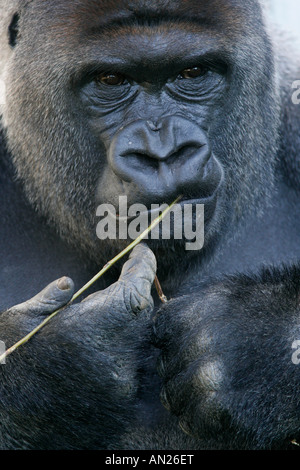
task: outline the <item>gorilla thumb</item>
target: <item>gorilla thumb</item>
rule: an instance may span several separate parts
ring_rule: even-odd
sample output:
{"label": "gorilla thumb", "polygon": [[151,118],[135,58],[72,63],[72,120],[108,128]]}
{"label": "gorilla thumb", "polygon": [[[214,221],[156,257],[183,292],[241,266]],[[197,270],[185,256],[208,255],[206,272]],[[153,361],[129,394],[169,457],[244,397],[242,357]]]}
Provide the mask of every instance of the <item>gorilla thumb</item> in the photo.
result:
{"label": "gorilla thumb", "polygon": [[47,316],[68,303],[72,298],[74,291],[74,284],[71,278],[63,277],[51,283],[35,296],[29,300],[13,307],[12,310],[15,310],[19,313],[23,313],[29,315],[41,315]]}

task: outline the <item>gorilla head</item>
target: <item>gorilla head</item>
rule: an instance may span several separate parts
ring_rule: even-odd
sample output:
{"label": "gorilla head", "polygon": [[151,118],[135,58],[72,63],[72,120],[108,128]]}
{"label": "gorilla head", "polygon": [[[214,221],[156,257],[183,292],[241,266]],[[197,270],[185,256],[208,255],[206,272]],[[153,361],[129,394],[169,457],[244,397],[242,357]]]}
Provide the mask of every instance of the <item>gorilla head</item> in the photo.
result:
{"label": "gorilla head", "polygon": [[255,0],[244,2],[233,0],[154,0],[77,0],[31,0],[7,2],[4,18],[7,23],[7,49],[1,53],[7,55],[5,74],[7,97],[3,118],[9,145],[19,177],[23,180],[29,200],[54,224],[67,239],[83,246],[99,260],[103,262],[103,250],[96,236],[95,225],[96,205],[107,202],[117,206],[119,195],[127,195],[129,204],[137,202],[145,204],[170,202],[179,194],[184,195],[181,204],[193,201],[206,204],[206,246],[225,226],[225,220],[239,219],[244,212],[267,197],[272,187],[277,141],[279,114],[271,46],[262,24],[263,19],[259,2]]}

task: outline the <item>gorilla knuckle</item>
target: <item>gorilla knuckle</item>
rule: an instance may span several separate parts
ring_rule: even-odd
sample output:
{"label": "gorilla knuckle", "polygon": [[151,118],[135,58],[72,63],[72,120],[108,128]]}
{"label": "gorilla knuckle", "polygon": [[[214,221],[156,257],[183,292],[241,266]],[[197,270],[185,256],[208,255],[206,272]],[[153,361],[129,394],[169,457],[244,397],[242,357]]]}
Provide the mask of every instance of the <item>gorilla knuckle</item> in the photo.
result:
{"label": "gorilla knuckle", "polygon": [[130,309],[136,314],[145,310],[152,310],[153,308],[153,301],[151,296],[149,295],[145,295],[145,293],[137,289],[132,289],[130,292]]}

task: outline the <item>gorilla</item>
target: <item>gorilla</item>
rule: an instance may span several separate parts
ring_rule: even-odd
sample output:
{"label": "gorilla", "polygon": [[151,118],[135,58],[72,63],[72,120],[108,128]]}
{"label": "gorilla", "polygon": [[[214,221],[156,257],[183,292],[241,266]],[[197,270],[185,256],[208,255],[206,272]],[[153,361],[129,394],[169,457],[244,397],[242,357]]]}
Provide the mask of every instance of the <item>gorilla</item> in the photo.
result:
{"label": "gorilla", "polygon": [[[300,437],[300,367],[295,347],[300,339],[300,113],[292,98],[294,82],[300,78],[300,64],[287,41],[267,24],[262,3],[257,0],[2,0],[0,10],[1,80],[5,87],[5,99],[1,105],[1,316],[0,339],[8,349],[56,309],[65,306],[40,332],[1,363],[1,449],[156,449],[161,450],[234,449],[291,449]],[[119,196],[126,197],[129,205],[143,204],[150,215],[152,204],[170,203],[181,194],[180,207],[204,205],[204,246],[198,251],[186,251],[184,238],[150,239],[137,246],[123,265],[119,262],[84,296],[70,305],[73,292],[91,278],[111,258],[131,241],[121,236],[100,240],[96,235],[97,207],[105,203],[118,210]],[[152,285],[156,274],[169,301],[162,305]]]}

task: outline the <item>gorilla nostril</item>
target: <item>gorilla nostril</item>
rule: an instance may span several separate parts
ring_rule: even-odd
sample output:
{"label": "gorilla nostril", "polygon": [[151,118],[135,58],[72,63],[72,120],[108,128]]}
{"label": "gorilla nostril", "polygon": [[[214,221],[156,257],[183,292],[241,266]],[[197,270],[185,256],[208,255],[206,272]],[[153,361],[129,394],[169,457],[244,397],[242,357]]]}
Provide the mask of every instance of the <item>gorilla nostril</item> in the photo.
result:
{"label": "gorilla nostril", "polygon": [[159,159],[157,159],[147,153],[137,152],[133,152],[135,153],[129,153],[123,156],[126,156],[127,165],[132,168],[139,169],[142,171],[146,168],[158,169],[159,161]]}
{"label": "gorilla nostril", "polygon": [[178,161],[182,162],[187,160],[193,156],[201,147],[201,145],[197,145],[185,144],[187,145],[183,145],[177,150],[168,157],[168,163],[172,163],[173,162]]}

